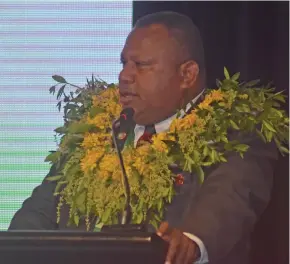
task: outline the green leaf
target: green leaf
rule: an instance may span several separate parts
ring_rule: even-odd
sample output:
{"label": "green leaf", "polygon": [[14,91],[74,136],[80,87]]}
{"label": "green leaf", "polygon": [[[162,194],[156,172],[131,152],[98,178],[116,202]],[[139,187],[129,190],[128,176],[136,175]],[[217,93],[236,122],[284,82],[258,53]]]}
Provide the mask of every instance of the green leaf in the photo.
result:
{"label": "green leaf", "polygon": [[278,94],[274,95],[273,99],[274,99],[281,102],[285,103],[286,102],[285,97],[285,96],[281,94]]}
{"label": "green leaf", "polygon": [[249,148],[249,146],[245,144],[239,144],[234,147],[234,148],[239,151],[244,152],[246,152]]}
{"label": "green leaf", "polygon": [[243,113],[244,112],[242,107],[241,106],[237,106],[235,107],[236,111],[238,111],[239,113]]}
{"label": "green leaf", "polygon": [[72,123],[68,128],[68,132],[71,133],[82,133],[89,132],[94,126],[95,125],[80,123]]}
{"label": "green leaf", "polygon": [[71,177],[77,174],[77,172],[81,171],[80,170],[80,166],[79,164],[75,164],[70,166],[66,167],[66,165],[63,171],[67,176],[66,178]]}
{"label": "green leaf", "polygon": [[275,115],[278,115],[281,119],[283,116],[283,114],[281,110],[278,110],[274,108],[271,108],[270,111],[271,112]]}
{"label": "green leaf", "polygon": [[150,222],[151,225],[157,230],[159,226],[159,222],[157,220],[153,219],[151,219]]}
{"label": "green leaf", "polygon": [[54,94],[55,92],[55,90],[56,86],[53,86],[49,88],[49,93],[50,93]]}
{"label": "green leaf", "polygon": [[76,213],[74,216],[74,222],[77,227],[79,224],[79,217]]}
{"label": "green leaf", "polygon": [[79,108],[79,106],[78,105],[73,103],[68,103],[70,104],[66,104],[64,108],[68,110],[71,109]]}
{"label": "green leaf", "polygon": [[57,75],[53,75],[52,78],[56,81],[60,83],[67,83],[67,81],[61,76]]}
{"label": "green leaf", "polygon": [[220,157],[219,157],[221,162],[227,162],[227,160],[221,153]]}
{"label": "green leaf", "polygon": [[233,128],[237,130],[239,130],[239,126],[232,120],[229,120],[230,123],[232,127]]}
{"label": "green leaf", "polygon": [[193,153],[193,159],[195,160],[192,160],[192,163],[196,163],[193,161],[198,161],[200,158],[200,153],[196,150],[194,150]]}
{"label": "green leaf", "polygon": [[59,158],[61,154],[59,151],[56,151],[50,154],[45,158],[45,162],[49,162],[49,161],[53,163],[56,163],[54,162],[58,161]]}
{"label": "green leaf", "polygon": [[202,184],[204,181],[204,172],[202,168],[203,167],[198,166],[200,167],[198,167],[195,169],[199,179],[200,184]]}
{"label": "green leaf", "polygon": [[50,181],[56,181],[62,178],[64,176],[62,175],[58,175],[54,176],[50,176],[46,178],[45,179],[45,180]]}
{"label": "green leaf", "polygon": [[57,104],[58,109],[60,112],[61,107],[61,103],[63,102],[59,101]]}
{"label": "green leaf", "polygon": [[236,73],[232,76],[231,80],[236,81],[239,79],[240,75],[239,71],[238,73]]}
{"label": "green leaf", "polygon": [[205,145],[203,151],[203,156],[207,156],[209,154],[209,150],[208,146]]}
{"label": "green leaf", "polygon": [[223,84],[222,83],[219,79],[216,79],[216,86],[219,87]]}
{"label": "green leaf", "polygon": [[92,81],[92,89],[95,89],[96,88],[94,75],[92,73],[91,83]]}
{"label": "green leaf", "polygon": [[61,87],[58,92],[57,95],[57,99],[58,101],[64,92],[64,89],[66,85],[66,84],[62,86]]}
{"label": "green leaf", "polygon": [[226,104],[223,102],[219,102],[218,105],[222,107],[224,107]]}
{"label": "green leaf", "polygon": [[90,111],[90,117],[92,118],[96,116],[98,114],[106,112],[105,111],[105,110],[99,107],[92,107]]}
{"label": "green leaf", "polygon": [[228,137],[227,139],[226,135],[221,135],[221,139],[224,143],[228,143]]}
{"label": "green leaf", "polygon": [[63,126],[61,127],[57,127],[59,128],[54,129],[55,132],[61,134],[65,134],[67,132],[67,128]]}
{"label": "green leaf", "polygon": [[207,161],[209,162],[204,162],[203,161],[202,166],[206,166],[204,167],[209,166],[213,165],[213,162]]}
{"label": "green leaf", "polygon": [[75,201],[76,205],[79,209],[80,211],[84,213],[85,211],[85,200],[86,196],[85,192],[80,193],[76,198]]}
{"label": "green leaf", "polygon": [[93,88],[91,86],[91,82],[87,79],[89,78],[86,78],[87,82],[88,89],[89,88]]}
{"label": "green leaf", "polygon": [[289,150],[286,148],[282,146],[280,146],[279,149],[281,152],[282,153],[289,154]]}
{"label": "green leaf", "polygon": [[249,106],[245,104],[241,104],[241,105],[235,107],[236,110],[241,113],[250,113],[251,110],[250,110]]}
{"label": "green leaf", "polygon": [[230,80],[230,76],[228,71],[226,67],[224,67],[224,75],[227,80]]}
{"label": "green leaf", "polygon": [[217,153],[215,149],[212,149],[210,155],[211,161],[214,163],[216,163],[217,159]]}
{"label": "green leaf", "polygon": [[269,130],[275,133],[276,131],[272,125],[273,124],[271,124],[268,122],[264,120],[262,122],[265,127]]}
{"label": "green leaf", "polygon": [[259,83],[260,81],[258,78],[257,80],[253,80],[249,82],[248,81],[245,85],[245,87],[252,87]]}
{"label": "green leaf", "polygon": [[111,210],[109,207],[108,210],[107,208],[103,214],[102,214],[101,218],[103,223],[106,223],[108,220],[111,214]]}
{"label": "green leaf", "polygon": [[101,228],[105,225],[102,223],[96,223],[94,230],[94,232],[99,232],[103,229]]}
{"label": "green leaf", "polygon": [[158,211],[161,211],[163,204],[163,200],[161,199],[159,199],[157,206]]}
{"label": "green leaf", "polygon": [[136,223],[138,224],[142,223],[143,219],[143,213],[141,212],[140,211],[137,215],[136,219]]}
{"label": "green leaf", "polygon": [[54,195],[58,194],[59,191],[61,187],[65,184],[67,184],[67,181],[58,181],[57,184],[56,189],[55,187]]}
{"label": "green leaf", "polygon": [[269,130],[264,130],[264,132],[267,142],[271,142],[271,141],[273,137],[273,132]]}
{"label": "green leaf", "polygon": [[83,139],[83,136],[78,134],[76,135],[69,135],[66,140],[66,143],[69,148],[73,148],[77,147],[78,144],[76,143],[80,143]]}

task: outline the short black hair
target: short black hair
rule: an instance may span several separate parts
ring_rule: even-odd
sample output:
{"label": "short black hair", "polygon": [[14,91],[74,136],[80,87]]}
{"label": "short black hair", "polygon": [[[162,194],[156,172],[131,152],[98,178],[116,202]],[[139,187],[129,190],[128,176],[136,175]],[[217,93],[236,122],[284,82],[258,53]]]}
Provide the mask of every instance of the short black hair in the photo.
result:
{"label": "short black hair", "polygon": [[185,58],[181,58],[185,61],[188,60],[194,60],[199,66],[200,70],[205,74],[205,62],[203,45],[201,36],[198,28],[188,16],[176,12],[168,11],[162,11],[155,13],[149,14],[142,17],[135,23],[134,27],[136,28],[147,27],[153,24],[157,24],[162,25],[166,27],[173,38],[185,49],[186,53]]}

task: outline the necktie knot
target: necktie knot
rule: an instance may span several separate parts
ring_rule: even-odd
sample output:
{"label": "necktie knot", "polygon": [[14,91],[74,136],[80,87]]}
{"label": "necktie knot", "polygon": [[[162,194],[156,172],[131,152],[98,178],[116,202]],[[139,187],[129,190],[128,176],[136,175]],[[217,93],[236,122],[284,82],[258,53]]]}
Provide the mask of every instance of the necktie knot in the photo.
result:
{"label": "necktie knot", "polygon": [[152,137],[155,133],[156,134],[155,126],[153,125],[146,125],[145,128],[143,135],[139,138],[137,145],[137,146],[141,144],[142,141],[146,141],[147,142],[152,143]]}

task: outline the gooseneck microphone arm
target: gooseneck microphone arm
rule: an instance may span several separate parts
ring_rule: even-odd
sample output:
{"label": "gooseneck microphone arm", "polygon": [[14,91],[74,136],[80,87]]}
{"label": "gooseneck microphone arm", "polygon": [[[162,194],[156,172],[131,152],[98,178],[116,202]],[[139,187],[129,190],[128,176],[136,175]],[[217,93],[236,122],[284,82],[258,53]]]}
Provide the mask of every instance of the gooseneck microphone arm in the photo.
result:
{"label": "gooseneck microphone arm", "polygon": [[119,160],[122,172],[123,179],[123,183],[125,194],[125,205],[122,216],[121,223],[123,225],[129,224],[131,220],[132,213],[130,203],[130,198],[131,200],[130,193],[130,188],[127,174],[125,168],[121,151],[119,144],[117,142],[117,138],[116,127],[121,127],[122,125],[122,121],[126,123],[127,123],[128,119],[132,119],[134,112],[135,111],[131,108],[127,108],[129,109],[124,109],[121,114],[120,118],[113,122],[112,129],[113,138],[113,142],[117,151],[117,153]]}

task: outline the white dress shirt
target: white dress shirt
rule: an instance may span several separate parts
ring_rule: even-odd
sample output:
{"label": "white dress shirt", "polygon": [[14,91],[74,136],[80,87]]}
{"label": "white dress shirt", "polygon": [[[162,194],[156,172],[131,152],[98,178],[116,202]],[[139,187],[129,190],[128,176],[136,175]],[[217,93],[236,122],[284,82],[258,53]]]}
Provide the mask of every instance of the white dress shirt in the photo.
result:
{"label": "white dress shirt", "polygon": [[[187,237],[194,241],[198,246],[200,250],[201,255],[200,258],[193,264],[204,264],[208,263],[208,254],[204,244],[201,240],[201,239],[196,236],[193,234],[188,233],[184,233]],[[173,119],[175,118],[176,114],[172,116],[156,124],[155,123],[155,127],[156,133],[158,133],[163,132],[168,130]],[[140,137],[144,134],[145,126],[143,126],[136,124],[134,131],[135,136],[134,141],[134,146],[136,146],[138,141]],[[202,94],[205,91],[202,91],[199,95],[192,100],[192,102],[187,105],[186,107],[186,111],[187,111],[191,108],[191,104],[192,103],[195,103]],[[184,114],[183,112],[181,116],[184,116],[185,112]]]}

